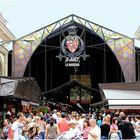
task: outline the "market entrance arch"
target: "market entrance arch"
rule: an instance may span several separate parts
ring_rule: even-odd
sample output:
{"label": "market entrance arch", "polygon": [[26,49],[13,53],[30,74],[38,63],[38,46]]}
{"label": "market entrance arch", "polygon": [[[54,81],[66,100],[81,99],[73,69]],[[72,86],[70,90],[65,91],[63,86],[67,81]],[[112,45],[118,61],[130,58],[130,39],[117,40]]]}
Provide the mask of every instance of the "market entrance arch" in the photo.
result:
{"label": "market entrance arch", "polygon": [[[29,61],[25,71],[24,76],[28,76],[35,77],[43,92],[45,92],[53,89],[74,79],[79,81],[87,86],[94,88],[98,90],[99,90],[98,85],[100,83],[123,82],[124,80],[123,72],[122,71],[120,65],[112,51],[100,36],[90,30],[84,26],[81,25],[73,22],[69,24],[63,28],[60,28],[53,32],[42,41],[42,42],[36,50]],[[85,50],[87,55],[89,55],[89,57],[85,59],[87,60],[80,59],[80,66],[78,67],[66,67],[65,64],[65,59],[60,60],[56,57],[60,52],[61,47],[61,43],[64,38],[68,33],[68,31],[69,27],[73,26],[73,25],[77,27],[77,35],[81,37],[84,41]],[[70,89],[63,91],[62,96],[66,98],[68,94],[70,97]],[[96,93],[94,97],[95,102],[101,100],[101,99],[100,95]],[[62,91],[59,90],[58,92],[62,92]],[[57,96],[56,99],[58,99]]]}
{"label": "market entrance arch", "polygon": [[[69,81],[73,75],[81,75],[79,76],[85,75],[90,78],[89,82],[91,87],[98,89],[98,83],[117,82],[121,82],[123,81],[128,82],[135,81],[135,52],[134,43],[133,39],[114,31],[92,22],[75,15],[70,15],[38,30],[14,41],[13,53],[12,70],[12,76],[22,77],[25,76],[31,76],[35,77],[41,88],[42,92],[50,90],[60,85]],[[78,29],[77,35],[80,36],[84,40],[86,53],[91,56],[84,61],[82,59],[78,68],[69,67],[65,67],[64,60],[60,61],[56,57],[60,51],[60,44],[63,39],[67,34],[67,28],[72,25],[75,25]],[[98,100],[98,95],[96,100]]]}

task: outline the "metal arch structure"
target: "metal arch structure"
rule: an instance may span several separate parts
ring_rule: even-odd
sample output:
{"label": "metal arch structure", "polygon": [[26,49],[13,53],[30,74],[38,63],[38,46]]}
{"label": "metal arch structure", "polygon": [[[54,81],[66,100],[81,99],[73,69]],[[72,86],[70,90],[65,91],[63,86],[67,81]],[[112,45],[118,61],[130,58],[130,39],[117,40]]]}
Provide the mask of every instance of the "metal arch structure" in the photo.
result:
{"label": "metal arch structure", "polygon": [[0,56],[0,76],[4,75],[3,74],[3,68],[1,54]]}
{"label": "metal arch structure", "polygon": [[109,29],[104,27],[85,19],[78,16],[72,14],[51,24],[44,27],[18,39],[13,42],[13,50],[12,69],[12,76],[21,77],[23,77],[28,62],[35,51],[44,39],[54,31],[59,28],[61,28],[71,22],[74,22],[82,25],[85,26],[98,35],[99,35],[110,48],[116,57],[121,67],[125,80],[125,82],[130,82],[135,81],[135,53],[134,40],[131,38]]}

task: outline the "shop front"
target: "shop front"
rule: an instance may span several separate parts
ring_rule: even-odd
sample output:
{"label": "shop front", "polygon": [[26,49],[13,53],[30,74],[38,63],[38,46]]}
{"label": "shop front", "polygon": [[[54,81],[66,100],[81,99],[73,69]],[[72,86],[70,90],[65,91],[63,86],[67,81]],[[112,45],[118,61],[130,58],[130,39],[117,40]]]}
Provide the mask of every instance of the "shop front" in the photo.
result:
{"label": "shop front", "polygon": [[39,105],[41,96],[41,91],[36,82],[33,78],[24,78],[6,77],[0,77],[0,102],[1,100],[0,108],[0,113],[3,119],[6,117],[14,117],[14,116],[17,112],[21,111],[25,113],[28,113],[32,111],[32,106],[37,105]]}
{"label": "shop front", "polygon": [[101,93],[103,98],[103,100],[105,100],[107,101],[105,106],[109,109],[112,110],[122,110],[126,112],[139,112],[140,106],[140,83],[138,82],[132,82],[128,83],[113,83],[103,84],[99,84]]}

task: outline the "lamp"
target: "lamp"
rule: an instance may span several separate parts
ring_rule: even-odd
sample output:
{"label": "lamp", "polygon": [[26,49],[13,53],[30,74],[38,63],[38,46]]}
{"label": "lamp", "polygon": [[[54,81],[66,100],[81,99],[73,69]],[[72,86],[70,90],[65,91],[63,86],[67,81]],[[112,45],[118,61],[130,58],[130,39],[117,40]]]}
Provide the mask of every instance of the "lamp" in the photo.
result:
{"label": "lamp", "polygon": [[91,103],[93,100],[93,95],[91,95]]}

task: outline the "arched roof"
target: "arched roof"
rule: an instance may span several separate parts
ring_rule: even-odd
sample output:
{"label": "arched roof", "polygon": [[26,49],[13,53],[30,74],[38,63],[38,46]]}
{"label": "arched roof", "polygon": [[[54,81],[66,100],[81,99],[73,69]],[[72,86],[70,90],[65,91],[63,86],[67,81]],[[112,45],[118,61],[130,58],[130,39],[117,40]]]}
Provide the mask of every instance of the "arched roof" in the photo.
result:
{"label": "arched roof", "polygon": [[51,24],[44,27],[29,34],[18,39],[14,42],[14,46],[13,55],[14,53],[13,65],[12,70],[13,76],[18,76],[22,77],[24,73],[25,69],[30,58],[41,42],[49,35],[56,30],[56,29],[61,28],[72,22],[74,22],[82,25],[86,27],[95,33],[103,39],[104,41],[110,48],[115,55],[117,59],[120,64],[122,70],[126,81],[128,82],[135,81],[135,50],[134,43],[133,39],[129,38],[129,37],[114,31],[102,26],[97,24],[78,16],[72,14]]}

